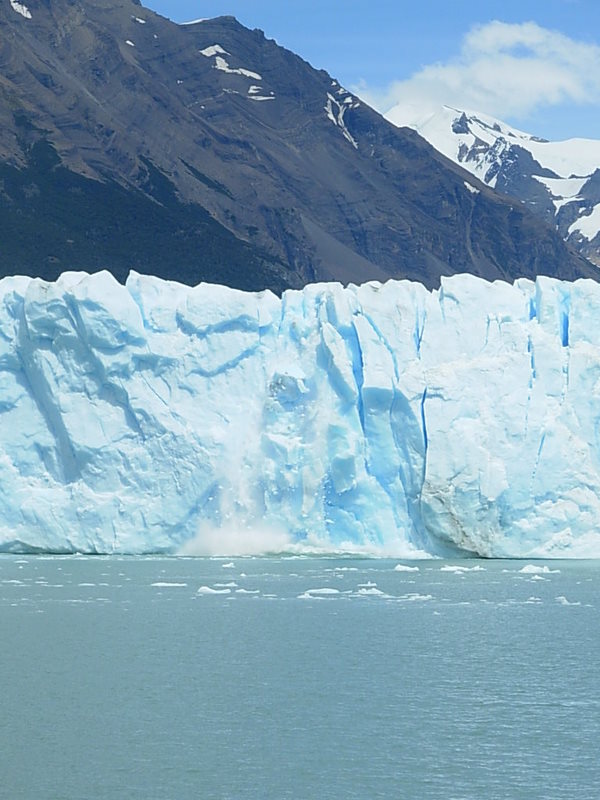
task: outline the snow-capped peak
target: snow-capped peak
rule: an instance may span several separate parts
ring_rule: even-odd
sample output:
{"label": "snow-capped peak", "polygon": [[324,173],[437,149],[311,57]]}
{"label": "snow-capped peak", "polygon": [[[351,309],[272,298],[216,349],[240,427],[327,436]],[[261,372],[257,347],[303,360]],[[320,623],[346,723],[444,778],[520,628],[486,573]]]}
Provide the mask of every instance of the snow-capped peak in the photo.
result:
{"label": "snow-capped peak", "polygon": [[565,239],[572,241],[589,258],[600,265],[600,141],[580,138],[552,142],[527,133],[484,113],[446,106],[433,110],[411,105],[397,105],[387,113],[387,118],[397,126],[413,128],[437,150],[470,172],[491,187],[518,198],[532,210],[555,224]]}

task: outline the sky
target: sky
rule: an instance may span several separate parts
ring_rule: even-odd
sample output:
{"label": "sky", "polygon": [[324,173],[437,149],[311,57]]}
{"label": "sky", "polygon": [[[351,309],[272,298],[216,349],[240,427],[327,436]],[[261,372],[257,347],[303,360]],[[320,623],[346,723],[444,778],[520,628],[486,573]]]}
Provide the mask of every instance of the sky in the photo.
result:
{"label": "sky", "polygon": [[577,137],[600,138],[600,0],[384,0],[301,0],[142,0],[143,4],[176,22],[232,14],[247,27],[263,29],[265,35],[297,53],[317,68],[322,68],[381,112],[418,105],[428,110],[443,104],[488,113],[527,132],[553,140]]}

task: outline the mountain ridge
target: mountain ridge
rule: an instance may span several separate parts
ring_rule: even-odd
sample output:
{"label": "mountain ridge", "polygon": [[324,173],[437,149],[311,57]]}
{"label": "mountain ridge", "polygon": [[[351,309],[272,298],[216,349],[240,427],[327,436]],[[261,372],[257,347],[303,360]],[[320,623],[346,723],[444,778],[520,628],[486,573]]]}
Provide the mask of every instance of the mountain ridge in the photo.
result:
{"label": "mountain ridge", "polygon": [[3,186],[0,195],[4,217],[0,233],[7,245],[0,257],[2,275],[20,271],[52,279],[65,269],[110,269],[122,280],[129,268],[191,283],[208,280],[250,289],[298,287],[312,281],[333,280],[356,283],[371,279],[408,278],[436,287],[441,275],[467,271],[489,279],[548,274],[565,278],[596,277],[593,267],[526,211],[473,180],[413,132],[397,129],[327,74],[228,16],[179,26],[130,0],[29,0],[26,17],[9,2],[1,4],[0,150]]}
{"label": "mountain ridge", "polygon": [[600,265],[600,140],[577,138],[560,141],[550,141],[522,131],[482,112],[444,106],[434,112],[424,112],[418,108],[397,106],[388,113],[388,119],[401,126],[405,125],[416,131],[440,152],[470,172],[487,185],[520,200],[531,210],[554,226],[562,237],[593,263]]}

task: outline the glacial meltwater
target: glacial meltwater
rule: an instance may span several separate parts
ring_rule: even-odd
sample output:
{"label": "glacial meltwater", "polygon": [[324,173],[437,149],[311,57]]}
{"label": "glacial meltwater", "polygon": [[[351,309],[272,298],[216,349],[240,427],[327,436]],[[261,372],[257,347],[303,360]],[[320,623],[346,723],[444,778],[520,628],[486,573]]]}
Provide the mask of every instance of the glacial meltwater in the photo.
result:
{"label": "glacial meltwater", "polygon": [[316,558],[165,558],[0,556],[0,679],[2,686],[0,738],[0,797],[14,800],[375,800],[597,800],[600,783],[600,696],[598,692],[600,562],[577,561],[422,561]]}

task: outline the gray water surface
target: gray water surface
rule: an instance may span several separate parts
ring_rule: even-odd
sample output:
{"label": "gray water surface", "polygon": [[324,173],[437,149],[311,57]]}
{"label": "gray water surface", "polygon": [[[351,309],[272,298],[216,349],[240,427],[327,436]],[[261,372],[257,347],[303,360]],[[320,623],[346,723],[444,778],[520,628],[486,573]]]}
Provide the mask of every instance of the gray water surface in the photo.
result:
{"label": "gray water surface", "polygon": [[597,800],[599,793],[600,700],[598,695],[600,562],[536,562],[523,573],[526,562],[474,561],[455,563],[469,571],[450,571],[443,561],[418,561],[418,571],[395,571],[397,561],[295,558],[232,559],[28,557],[0,557],[0,796],[13,800],[220,799],[243,800],[388,798],[395,800],[563,800]]}

